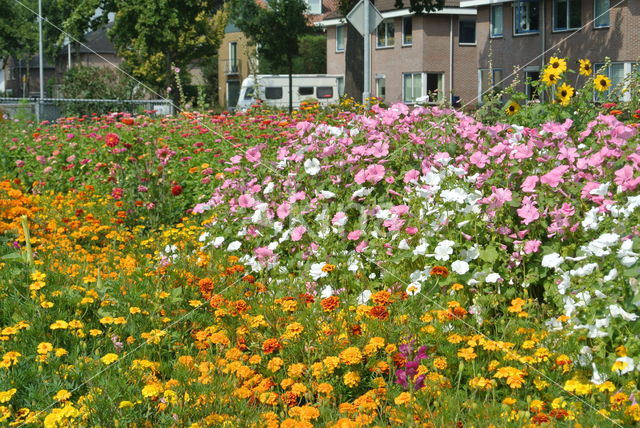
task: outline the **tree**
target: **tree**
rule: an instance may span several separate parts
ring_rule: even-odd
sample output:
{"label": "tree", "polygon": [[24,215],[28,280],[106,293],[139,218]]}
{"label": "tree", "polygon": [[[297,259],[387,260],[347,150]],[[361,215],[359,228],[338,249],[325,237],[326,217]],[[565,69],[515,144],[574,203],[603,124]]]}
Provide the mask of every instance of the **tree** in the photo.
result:
{"label": "tree", "polygon": [[284,61],[289,75],[289,113],[293,109],[292,94],[293,87],[292,79],[294,60],[299,51],[299,38],[310,30],[305,15],[307,5],[304,0],[270,0],[267,6],[261,6],[254,0],[231,0],[230,18],[251,41],[258,46],[259,56],[274,64]]}
{"label": "tree", "polygon": [[[345,77],[345,93],[357,100],[363,101],[361,97],[364,90],[364,38],[349,21],[347,27],[347,43],[345,53],[346,62]],[[394,5],[396,9],[408,8],[413,13],[417,15],[423,15],[443,8],[445,0],[395,0]],[[344,17],[357,4],[359,0],[339,0],[339,8]],[[371,3],[375,5],[375,0],[371,0]]]}
{"label": "tree", "polygon": [[[212,55],[217,49],[223,36],[226,23],[227,13],[223,6],[224,0],[80,0],[73,13],[65,22],[65,28],[70,31],[82,34],[89,29],[108,23],[108,13],[115,13],[115,20],[109,32],[110,39],[115,45],[118,55],[124,58],[126,65],[133,75],[143,81],[157,91],[164,92],[173,80],[172,65],[179,69],[186,70],[189,63],[196,59]],[[96,10],[103,11],[96,16]]]}
{"label": "tree", "polygon": [[13,0],[0,0],[0,63],[4,63],[9,57],[23,58],[37,49],[37,28],[31,28],[35,26],[35,18],[28,10],[21,6]]}

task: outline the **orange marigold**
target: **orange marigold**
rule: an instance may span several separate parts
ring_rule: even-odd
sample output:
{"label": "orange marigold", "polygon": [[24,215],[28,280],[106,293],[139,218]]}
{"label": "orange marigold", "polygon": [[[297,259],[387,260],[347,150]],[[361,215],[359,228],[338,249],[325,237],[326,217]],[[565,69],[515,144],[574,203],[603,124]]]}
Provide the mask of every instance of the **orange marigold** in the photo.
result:
{"label": "orange marigold", "polygon": [[340,302],[340,301],[339,297],[335,296],[331,296],[327,298],[326,298],[321,301],[321,307],[322,305],[324,311],[327,312],[331,312],[337,308]]}
{"label": "orange marigold", "polygon": [[369,314],[371,317],[376,318],[381,320],[385,320],[389,318],[389,313],[385,306],[380,305],[376,306],[375,306],[370,309]]}
{"label": "orange marigold", "polygon": [[281,349],[283,347],[282,346],[278,340],[274,338],[271,338],[264,341],[262,347],[263,352],[268,355],[269,354],[274,353]]}
{"label": "orange marigold", "polygon": [[435,276],[440,276],[444,278],[446,278],[449,274],[449,273],[448,269],[444,266],[439,266],[437,265],[432,268],[430,272],[430,275]]}
{"label": "orange marigold", "polygon": [[381,290],[371,295],[371,300],[378,305],[387,305],[389,304],[391,299],[391,295],[388,291],[384,290]]}

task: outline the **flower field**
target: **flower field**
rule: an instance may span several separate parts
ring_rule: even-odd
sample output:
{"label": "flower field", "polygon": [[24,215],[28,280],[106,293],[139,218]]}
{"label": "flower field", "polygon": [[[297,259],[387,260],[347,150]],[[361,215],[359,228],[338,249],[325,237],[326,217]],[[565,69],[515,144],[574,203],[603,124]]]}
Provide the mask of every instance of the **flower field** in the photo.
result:
{"label": "flower field", "polygon": [[640,154],[637,117],[596,114],[582,124],[570,119],[533,126],[486,124],[456,110],[395,105],[363,111],[320,111],[311,106],[291,117],[259,109],[245,113],[217,115],[186,113],[173,118],[120,114],[71,118],[52,124],[1,122],[0,201],[0,421],[10,426],[253,426],[257,427],[464,426],[632,426],[639,423],[640,337]]}

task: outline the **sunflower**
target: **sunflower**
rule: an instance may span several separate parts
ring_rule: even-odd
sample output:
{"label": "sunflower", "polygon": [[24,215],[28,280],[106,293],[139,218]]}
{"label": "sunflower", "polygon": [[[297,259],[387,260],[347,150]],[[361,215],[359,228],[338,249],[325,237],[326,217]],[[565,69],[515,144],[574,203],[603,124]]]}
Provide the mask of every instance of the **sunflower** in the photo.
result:
{"label": "sunflower", "polygon": [[556,71],[553,70],[549,68],[546,68],[544,72],[541,80],[548,86],[550,86],[554,85],[558,83],[559,76]]}
{"label": "sunflower", "polygon": [[579,62],[580,68],[579,73],[582,75],[586,76],[590,76],[592,72],[592,65],[590,60],[588,59],[580,59]]}
{"label": "sunflower", "polygon": [[567,64],[565,59],[555,57],[551,57],[549,64],[547,68],[552,70],[558,75],[566,71],[567,69]]}
{"label": "sunflower", "polygon": [[602,92],[608,89],[611,85],[611,81],[607,76],[601,75],[597,75],[595,79],[594,80],[595,89],[601,92]]}
{"label": "sunflower", "polygon": [[505,112],[510,116],[515,114],[519,112],[521,108],[519,104],[518,103],[514,101],[510,101],[505,108]]}
{"label": "sunflower", "polygon": [[556,94],[558,98],[561,105],[566,107],[569,103],[571,98],[574,94],[575,91],[574,88],[569,85],[568,85],[564,82],[558,89]]}

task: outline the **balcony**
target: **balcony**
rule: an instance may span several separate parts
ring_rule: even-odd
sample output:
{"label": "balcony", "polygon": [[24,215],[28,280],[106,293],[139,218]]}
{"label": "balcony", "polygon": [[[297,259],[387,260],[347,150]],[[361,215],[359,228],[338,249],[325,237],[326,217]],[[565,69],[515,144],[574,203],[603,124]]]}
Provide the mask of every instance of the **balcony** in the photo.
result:
{"label": "balcony", "polygon": [[233,60],[223,60],[225,73],[227,75],[238,75],[240,71],[240,61],[237,59]]}

